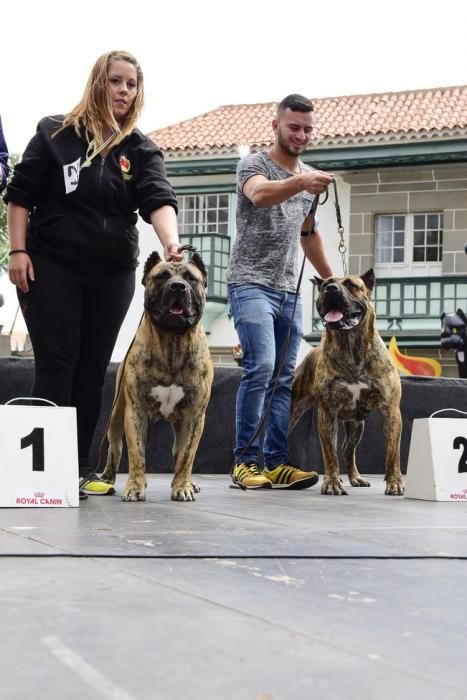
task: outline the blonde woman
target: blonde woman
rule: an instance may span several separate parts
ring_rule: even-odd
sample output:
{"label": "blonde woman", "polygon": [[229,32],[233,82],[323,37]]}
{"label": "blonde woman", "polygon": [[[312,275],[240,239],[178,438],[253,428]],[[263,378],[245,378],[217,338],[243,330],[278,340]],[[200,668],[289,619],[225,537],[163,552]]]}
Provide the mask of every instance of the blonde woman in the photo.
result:
{"label": "blonde woman", "polygon": [[64,116],[46,117],[40,121],[36,134],[29,143],[6,191],[10,240],[9,277],[15,285],[34,351],[35,363],[34,396],[48,399],[59,405],[76,406],[77,412],[80,474],[87,476],[80,484],[87,492],[97,494],[114,493],[113,488],[89,473],[88,455],[100,410],[105,373],[120,329],[133,295],[138,252],[137,212],[152,225],[164,248],[165,257],[180,260],[176,217],[177,199],[166,177],[162,153],[153,142],[135,127],[143,104],[143,74],[135,57],[123,51],[113,51],[100,56],[92,69],[82,99],[72,111]]}

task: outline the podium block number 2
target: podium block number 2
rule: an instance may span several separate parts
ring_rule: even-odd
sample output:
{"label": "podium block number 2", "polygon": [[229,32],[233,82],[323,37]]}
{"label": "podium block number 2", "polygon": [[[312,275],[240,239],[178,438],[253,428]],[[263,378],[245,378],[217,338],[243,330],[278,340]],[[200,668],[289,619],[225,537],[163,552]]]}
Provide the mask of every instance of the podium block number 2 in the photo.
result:
{"label": "podium block number 2", "polygon": [[456,437],[453,442],[453,448],[456,449],[463,448],[463,451],[459,461],[458,468],[458,472],[461,473],[467,472],[467,439],[464,437]]}
{"label": "podium block number 2", "polygon": [[29,434],[21,439],[21,449],[24,449],[32,445],[32,471],[44,471],[44,429],[36,427]]}

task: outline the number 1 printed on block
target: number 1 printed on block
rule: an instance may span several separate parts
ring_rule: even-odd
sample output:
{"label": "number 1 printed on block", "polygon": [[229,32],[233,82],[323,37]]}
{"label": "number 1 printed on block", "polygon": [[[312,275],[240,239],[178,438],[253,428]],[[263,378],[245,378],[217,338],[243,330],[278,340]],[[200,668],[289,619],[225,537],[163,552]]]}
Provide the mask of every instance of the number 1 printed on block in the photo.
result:
{"label": "number 1 printed on block", "polygon": [[32,445],[32,471],[44,471],[45,468],[44,463],[44,429],[35,427],[30,434],[22,438],[21,439],[21,450]]}

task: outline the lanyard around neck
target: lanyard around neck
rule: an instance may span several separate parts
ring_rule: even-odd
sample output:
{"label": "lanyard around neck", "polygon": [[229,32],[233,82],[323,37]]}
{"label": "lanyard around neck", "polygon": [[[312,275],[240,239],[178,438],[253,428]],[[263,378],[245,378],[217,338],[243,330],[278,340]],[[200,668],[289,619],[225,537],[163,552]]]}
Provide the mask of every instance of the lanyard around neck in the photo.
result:
{"label": "lanyard around neck", "polygon": [[95,149],[95,141],[96,140],[92,139],[88,146],[86,153],[86,157],[84,161],[80,167],[80,170],[91,165],[92,160],[102,151],[107,147],[117,134],[117,132],[113,132],[109,138],[104,142],[102,144],[99,148]]}

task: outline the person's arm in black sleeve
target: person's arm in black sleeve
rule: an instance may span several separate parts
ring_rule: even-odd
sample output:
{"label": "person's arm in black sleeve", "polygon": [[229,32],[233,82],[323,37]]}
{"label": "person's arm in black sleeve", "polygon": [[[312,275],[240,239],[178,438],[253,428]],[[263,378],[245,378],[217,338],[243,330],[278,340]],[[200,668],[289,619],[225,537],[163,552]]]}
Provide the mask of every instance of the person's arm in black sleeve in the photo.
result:
{"label": "person's arm in black sleeve", "polygon": [[5,139],[3,131],[2,123],[0,117],[0,192],[2,192],[6,186],[9,172],[8,159],[8,150]]}
{"label": "person's arm in black sleeve", "polygon": [[13,175],[8,185],[4,200],[6,204],[11,201],[31,212],[41,199],[43,193],[47,187],[48,175],[51,165],[50,132],[48,124],[50,118],[46,117],[39,123],[37,132],[32,138],[26,148],[20,161],[15,167]]}
{"label": "person's arm in black sleeve", "polygon": [[152,225],[164,248],[164,254],[167,259],[171,258],[175,261],[181,260],[182,256],[178,251],[180,244],[178,235],[176,215],[178,211],[178,206],[176,196],[167,178],[162,153],[153,143],[148,141],[142,144],[139,156],[139,176],[136,188],[136,194],[138,210],[143,220]]}
{"label": "person's arm in black sleeve", "polygon": [[22,161],[15,166],[13,176],[7,187],[4,199],[8,206],[8,228],[11,251],[16,251],[9,259],[9,275],[11,282],[25,292],[29,291],[29,280],[34,280],[34,269],[30,258],[27,252],[26,236],[29,214],[40,200],[42,192],[47,185],[47,176],[50,165],[50,152],[46,135],[41,127],[47,120],[42,120],[38,127],[38,131],[29,143],[23,155]]}
{"label": "person's arm in black sleeve", "polygon": [[138,181],[136,187],[136,196],[138,209],[141,217],[148,223],[150,223],[150,214],[156,209],[164,205],[170,205],[175,209],[175,213],[178,213],[178,203],[174,192],[167,178],[162,152],[149,140],[140,144]]}

